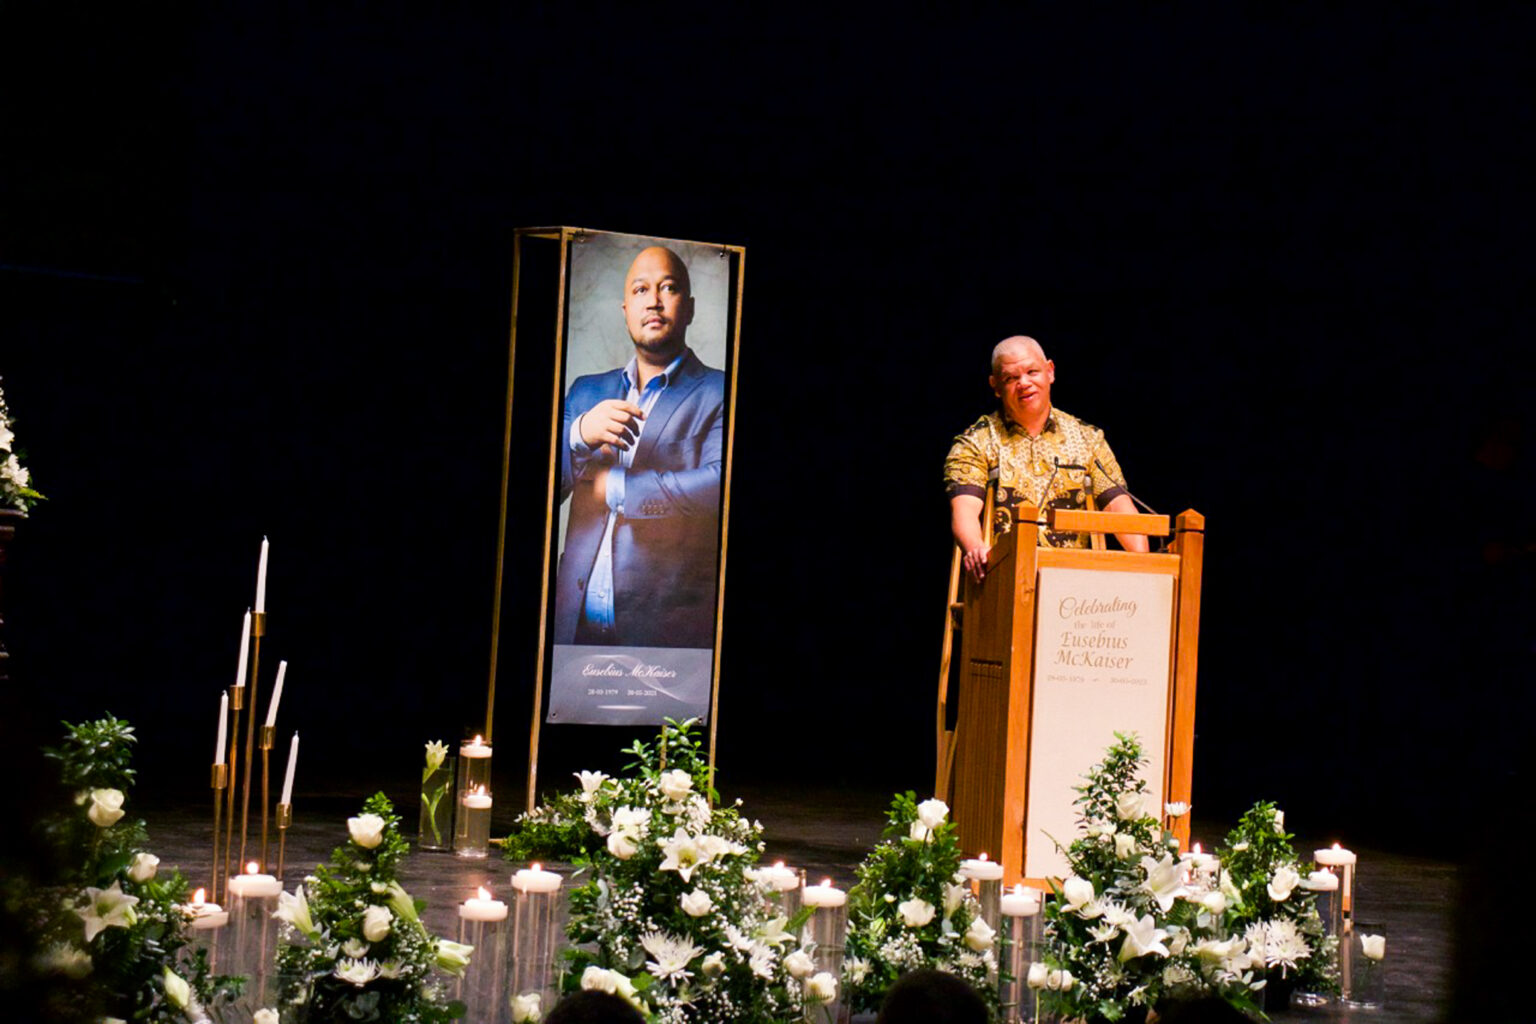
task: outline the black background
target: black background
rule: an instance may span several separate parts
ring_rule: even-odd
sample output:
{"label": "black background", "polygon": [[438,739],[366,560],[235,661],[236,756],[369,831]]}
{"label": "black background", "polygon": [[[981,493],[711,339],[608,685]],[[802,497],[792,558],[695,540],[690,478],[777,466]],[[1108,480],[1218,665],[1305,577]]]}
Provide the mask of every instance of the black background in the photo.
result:
{"label": "black background", "polygon": [[[299,790],[410,779],[425,739],[458,737],[484,715],[514,227],[563,223],[748,247],[725,618],[719,753],[724,782],[927,789],[948,540],[939,466],[952,436],[990,407],[985,360],[994,341],[1020,331],[1040,337],[1057,363],[1056,403],[1106,429],[1135,492],[1163,512],[1195,507],[1209,518],[1194,801],[1206,815],[1231,817],[1259,797],[1280,800],[1298,829],[1421,850],[1458,844],[1489,801],[1520,791],[1532,664],[1529,289],[1530,8],[1358,13],[1074,14],[879,8],[833,17],[622,8],[417,11],[361,2],[288,13],[265,3],[105,11],[7,5],[0,373],[37,486],[50,497],[23,527],[5,577],[12,678],[4,719],[20,765],[57,724],[112,711],[138,724],[145,793],[193,792],[202,781],[263,533],[273,540],[265,666],[291,660],[281,731],[304,734]],[[526,751],[545,464],[519,457],[511,475],[513,549],[497,711],[498,776],[515,788]],[[550,758],[592,763],[628,738],[600,730],[545,731]],[[519,386],[519,423],[536,425],[547,376]]]}

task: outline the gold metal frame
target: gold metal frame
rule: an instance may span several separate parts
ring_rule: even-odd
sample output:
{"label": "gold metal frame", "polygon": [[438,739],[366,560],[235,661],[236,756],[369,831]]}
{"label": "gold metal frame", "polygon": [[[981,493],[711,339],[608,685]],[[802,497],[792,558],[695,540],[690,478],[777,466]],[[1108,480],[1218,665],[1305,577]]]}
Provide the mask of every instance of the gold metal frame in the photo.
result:
{"label": "gold metal frame", "polygon": [[[510,461],[518,317],[521,299],[522,243],[525,238],[559,241],[559,283],[555,327],[544,540],[527,782],[527,809],[535,807],[545,679],[545,649],[547,645],[552,541],[557,512],[558,450],[567,303],[567,289],[572,244],[590,235],[613,235],[630,233],[565,226],[515,229],[513,239],[512,312],[509,345],[500,494],[485,727],[483,734],[487,742],[492,740],[499,652],[510,475]],[[708,761],[712,783],[715,768],[723,611],[727,557],[731,474],[733,465],[737,374],[745,284],[745,247],[647,235],[637,237],[714,248],[723,256],[736,256],[728,381],[726,446],[724,460],[715,634],[711,681]]]}

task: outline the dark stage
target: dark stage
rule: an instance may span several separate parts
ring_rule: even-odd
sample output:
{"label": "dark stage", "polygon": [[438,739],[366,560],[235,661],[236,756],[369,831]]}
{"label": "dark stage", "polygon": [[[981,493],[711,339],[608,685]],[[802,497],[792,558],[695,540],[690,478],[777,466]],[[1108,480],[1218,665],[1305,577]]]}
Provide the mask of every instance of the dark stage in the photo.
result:
{"label": "dark stage", "polygon": [[[746,246],[718,719],[722,789],[754,794],[800,856],[847,868],[855,825],[820,835],[789,796],[931,789],[934,697],[950,540],[940,467],[952,438],[992,407],[986,358],[996,340],[1022,331],[1040,339],[1057,365],[1056,403],[1104,429],[1134,492],[1164,514],[1195,508],[1207,518],[1193,801],[1198,819],[1221,831],[1257,799],[1279,802],[1295,830],[1378,852],[1368,879],[1424,965],[1397,1002],[1432,1020],[1452,987],[1451,950],[1463,951],[1455,987],[1472,1000],[1509,985],[1490,940],[1474,927],[1452,943],[1452,860],[1489,890],[1460,902],[1469,923],[1491,920],[1526,792],[1535,631],[1531,360],[1523,358],[1531,278],[1529,8],[1035,13],[1025,8],[762,15],[727,5],[699,12],[510,5],[486,12],[240,4],[136,9],[10,3],[0,13],[6,139],[0,229],[0,378],[42,503],[19,531],[3,576],[10,682],[0,726],[15,778],[49,778],[34,752],[69,722],[115,713],[138,726],[142,800],[153,807],[202,807],[220,689],[228,684],[261,537],[273,541],[266,668],[291,662],[279,731],[304,735],[299,790],[333,795],[407,786],[425,741],[461,739],[485,721],[515,227],[562,224]],[[547,472],[549,378],[532,372],[516,393],[495,731],[499,785],[518,787],[531,715]],[[612,768],[628,733],[571,726],[546,729],[541,779],[560,786],[576,768]],[[52,792],[9,785],[2,820],[25,820]],[[875,797],[849,807],[849,823],[878,820]]]}

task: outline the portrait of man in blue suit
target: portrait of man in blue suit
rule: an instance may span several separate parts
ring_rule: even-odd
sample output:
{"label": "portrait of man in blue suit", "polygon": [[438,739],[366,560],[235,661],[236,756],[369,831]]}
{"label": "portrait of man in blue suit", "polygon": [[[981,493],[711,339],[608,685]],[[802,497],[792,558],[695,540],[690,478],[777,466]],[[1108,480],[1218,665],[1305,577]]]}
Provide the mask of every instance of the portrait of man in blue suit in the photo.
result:
{"label": "portrait of man in blue suit", "polygon": [[687,331],[695,312],[687,265],[670,249],[652,245],[636,255],[626,274],[621,309],[634,352],[627,365],[604,373],[580,376],[571,384],[564,402],[561,439],[561,497],[570,501],[568,524],[557,576],[553,643],[571,645],[708,648],[714,646],[726,383],[723,371],[705,366],[687,345]]}

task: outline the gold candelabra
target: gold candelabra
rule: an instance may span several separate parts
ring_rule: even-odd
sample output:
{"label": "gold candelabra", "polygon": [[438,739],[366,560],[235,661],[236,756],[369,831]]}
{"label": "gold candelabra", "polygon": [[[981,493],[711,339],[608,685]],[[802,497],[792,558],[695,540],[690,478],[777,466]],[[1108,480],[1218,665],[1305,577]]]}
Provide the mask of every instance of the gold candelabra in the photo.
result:
{"label": "gold candelabra", "polygon": [[234,801],[239,771],[239,760],[238,751],[241,713],[243,708],[246,688],[243,682],[229,687],[229,701],[233,714],[233,740],[229,749],[227,797],[228,802],[225,828],[223,870],[223,876],[226,880],[230,874],[230,860],[232,845],[232,832],[235,815]]}
{"label": "gold candelabra", "polygon": [[[244,745],[244,763],[245,775],[242,788],[240,864],[244,865],[246,861],[252,765],[255,742],[255,721],[259,692],[259,670],[261,639],[265,633],[266,612],[253,612],[252,617],[252,630],[253,646],[250,668],[250,682],[251,714],[248,721]],[[238,719],[235,732],[238,736]]]}
{"label": "gold candelabra", "polygon": [[286,835],[292,821],[292,803],[278,803],[276,807],[276,825],[279,832],[279,853],[276,875],[281,881],[284,872]]}
{"label": "gold candelabra", "polygon": [[259,744],[261,752],[261,805],[262,813],[261,836],[261,870],[266,873],[268,866],[269,778],[269,765],[270,753],[275,740],[275,725],[264,725],[259,730]]}
{"label": "gold candelabra", "polygon": [[212,765],[211,776],[211,787],[213,791],[214,818],[213,831],[212,858],[210,872],[212,876],[209,890],[210,894],[210,902],[217,903],[219,892],[219,859],[221,812],[224,796],[224,791],[228,785],[228,763],[219,762]]}

